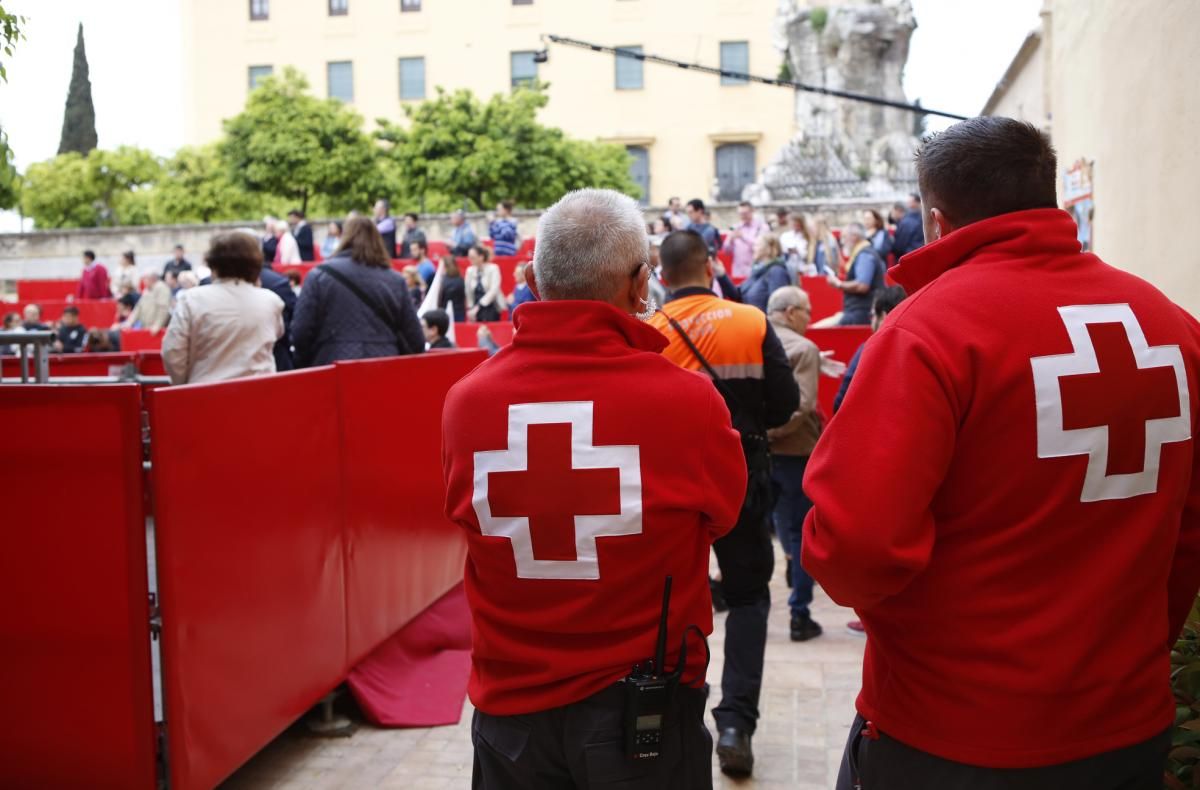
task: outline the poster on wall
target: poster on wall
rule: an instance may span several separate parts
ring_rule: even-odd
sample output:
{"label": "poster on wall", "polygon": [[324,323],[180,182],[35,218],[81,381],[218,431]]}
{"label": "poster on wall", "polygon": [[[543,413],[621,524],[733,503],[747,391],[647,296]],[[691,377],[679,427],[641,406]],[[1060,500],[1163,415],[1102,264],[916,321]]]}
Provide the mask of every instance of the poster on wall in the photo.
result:
{"label": "poster on wall", "polygon": [[1093,189],[1093,162],[1084,159],[1080,159],[1064,171],[1062,192],[1065,208],[1075,219],[1078,228],[1077,235],[1083,252],[1090,252],[1093,248],[1093,226],[1094,212]]}

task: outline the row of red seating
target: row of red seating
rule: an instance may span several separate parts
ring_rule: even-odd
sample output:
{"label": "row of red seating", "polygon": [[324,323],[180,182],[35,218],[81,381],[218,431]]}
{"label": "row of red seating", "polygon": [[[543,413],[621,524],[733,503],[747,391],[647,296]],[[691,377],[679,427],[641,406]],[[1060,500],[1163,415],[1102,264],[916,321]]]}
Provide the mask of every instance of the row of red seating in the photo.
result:
{"label": "row of red seating", "polygon": [[86,327],[111,327],[117,319],[116,300],[88,300],[42,299],[40,300],[23,300],[17,303],[0,303],[0,312],[14,312],[21,313],[24,307],[30,303],[37,304],[41,309],[41,320],[48,323],[60,320],[67,306],[75,306],[79,311],[80,322]]}
{"label": "row of red seating", "polygon": [[[69,377],[118,377],[131,368],[133,372],[145,376],[166,376],[160,350],[144,350],[100,353],[51,354],[48,359],[50,379]],[[0,379],[11,381],[20,377],[20,361],[17,356],[0,357]]]}

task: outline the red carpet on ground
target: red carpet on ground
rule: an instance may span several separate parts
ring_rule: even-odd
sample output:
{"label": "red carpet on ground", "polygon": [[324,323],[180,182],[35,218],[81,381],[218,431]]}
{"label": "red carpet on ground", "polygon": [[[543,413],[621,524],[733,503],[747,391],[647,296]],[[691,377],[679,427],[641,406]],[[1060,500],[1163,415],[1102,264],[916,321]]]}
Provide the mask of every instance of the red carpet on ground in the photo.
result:
{"label": "red carpet on ground", "polygon": [[425,727],[457,724],[460,719],[469,676],[471,639],[469,613],[463,588],[460,583],[379,647],[351,671],[347,683],[368,721],[377,726],[390,727]]}

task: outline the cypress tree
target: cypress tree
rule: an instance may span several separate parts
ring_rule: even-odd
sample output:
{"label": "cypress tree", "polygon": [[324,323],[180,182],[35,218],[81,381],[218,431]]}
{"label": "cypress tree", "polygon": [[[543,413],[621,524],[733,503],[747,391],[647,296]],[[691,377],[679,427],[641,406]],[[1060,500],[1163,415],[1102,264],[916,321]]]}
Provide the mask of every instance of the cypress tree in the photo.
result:
{"label": "cypress tree", "polygon": [[85,51],[82,25],[80,22],[74,54],[74,65],[66,102],[60,144],[58,153],[62,154],[71,151],[86,155],[97,146],[97,135],[95,127],[95,113],[92,98],[88,64]]}

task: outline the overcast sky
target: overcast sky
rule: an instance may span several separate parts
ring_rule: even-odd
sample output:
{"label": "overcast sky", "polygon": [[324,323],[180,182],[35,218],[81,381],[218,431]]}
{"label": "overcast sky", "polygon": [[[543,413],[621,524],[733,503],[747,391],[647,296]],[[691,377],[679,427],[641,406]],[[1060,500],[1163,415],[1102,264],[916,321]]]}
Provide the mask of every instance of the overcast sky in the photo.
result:
{"label": "overcast sky", "polygon": [[[134,144],[168,156],[183,142],[180,0],[3,0],[6,11],[26,16],[26,37],[7,66],[9,83],[0,85],[0,126],[8,133],[19,169],[55,155],[60,137],[63,107],[70,77],[77,24],[83,22],[100,147]],[[920,98],[925,106],[965,115],[978,113],[1027,33],[1036,26],[1042,0],[911,0],[919,26],[913,37],[904,85],[910,99]],[[0,218],[0,230],[15,230],[12,218]],[[949,122],[932,120],[929,128],[940,128]]]}

